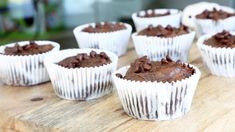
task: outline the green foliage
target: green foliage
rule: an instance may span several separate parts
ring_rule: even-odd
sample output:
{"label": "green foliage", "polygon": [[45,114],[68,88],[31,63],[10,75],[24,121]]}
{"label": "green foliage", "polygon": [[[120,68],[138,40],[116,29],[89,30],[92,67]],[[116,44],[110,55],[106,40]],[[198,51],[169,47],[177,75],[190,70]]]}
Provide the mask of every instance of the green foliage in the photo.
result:
{"label": "green foliage", "polygon": [[0,7],[4,7],[7,6],[8,1],[6,0],[0,0]]}
{"label": "green foliage", "polygon": [[0,45],[2,45],[12,42],[14,42],[28,40],[48,40],[52,38],[56,38],[57,35],[63,33],[63,32],[65,28],[63,27],[59,27],[54,29],[48,32],[35,36],[35,34],[29,33],[16,32],[6,33],[1,33],[0,31]]}

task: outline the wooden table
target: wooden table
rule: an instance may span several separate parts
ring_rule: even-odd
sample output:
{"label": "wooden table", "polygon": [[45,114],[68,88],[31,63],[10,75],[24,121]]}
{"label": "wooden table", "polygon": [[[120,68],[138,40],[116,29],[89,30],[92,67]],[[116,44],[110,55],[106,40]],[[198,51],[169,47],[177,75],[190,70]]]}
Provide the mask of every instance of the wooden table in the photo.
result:
{"label": "wooden table", "polygon": [[[111,94],[96,100],[86,101],[69,101],[58,98],[53,91],[51,83],[48,83],[31,87],[18,87],[0,86],[0,131],[51,131],[86,131],[84,132],[95,131],[156,131],[160,132],[181,131],[189,132],[206,131],[235,131],[235,78],[228,78],[218,77],[211,75],[206,67],[202,63],[199,52],[194,44],[189,56],[190,63],[198,66],[202,73],[202,74],[192,105],[191,111],[181,118],[168,121],[142,121],[129,117],[123,110],[121,104],[115,91]],[[137,57],[132,45],[125,56],[120,57],[119,63],[119,67],[126,65],[133,61]]]}

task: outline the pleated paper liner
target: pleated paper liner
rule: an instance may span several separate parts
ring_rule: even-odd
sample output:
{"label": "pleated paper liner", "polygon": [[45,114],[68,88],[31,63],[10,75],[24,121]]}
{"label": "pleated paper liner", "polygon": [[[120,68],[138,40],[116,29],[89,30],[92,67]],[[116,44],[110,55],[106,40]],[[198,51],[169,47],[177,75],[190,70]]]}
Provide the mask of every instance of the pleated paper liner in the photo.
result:
{"label": "pleated paper liner", "polygon": [[[51,44],[54,48],[52,50],[45,53],[33,55],[17,56],[0,54],[0,61],[2,62],[0,66],[0,77],[3,82],[8,85],[19,86],[27,86],[34,85],[49,81],[49,77],[45,67],[44,66],[43,62],[44,58],[54,52],[59,50],[60,46],[58,43],[50,41],[34,41],[39,45]],[[0,53],[4,53],[5,48],[7,47],[11,47],[15,45],[15,43],[11,43],[0,47]],[[29,44],[29,41],[23,41],[17,43],[21,46]]]}
{"label": "pleated paper liner", "polygon": [[164,56],[168,55],[174,60],[180,60],[186,62],[187,62],[188,56],[189,51],[191,47],[195,36],[195,32],[192,32],[174,37],[170,38],[158,37],[146,36],[138,35],[138,32],[132,35],[132,37],[137,54],[139,57],[147,55],[146,56],[151,60],[158,60],[158,61],[166,57]]}
{"label": "pleated paper liner", "polygon": [[[180,24],[182,13],[180,10],[174,9],[154,9],[155,13],[164,13],[168,11],[170,11],[171,14],[170,15],[155,17],[151,17],[147,18],[139,17],[138,18],[137,13],[132,14],[132,18],[133,20],[137,31],[139,31],[143,29],[148,27],[148,26],[152,24],[154,26],[160,25],[165,26],[170,25],[174,27],[179,27],[180,25]],[[143,11],[140,11],[140,14],[144,15],[147,12]],[[149,11],[151,11],[150,9]]]}
{"label": "pleated paper liner", "polygon": [[[232,31],[235,30],[235,16],[230,16],[232,17],[229,17],[225,19],[220,19],[216,21],[215,20],[205,19],[200,19],[194,18],[199,31],[199,35],[202,35],[210,33],[217,32],[224,30]],[[222,9],[222,10],[227,12],[234,13],[235,11],[234,9],[227,7],[223,6],[219,6],[214,8],[218,9]],[[213,8],[213,7],[209,7],[206,9],[210,9]]]}
{"label": "pleated paper liner", "polygon": [[[83,32],[82,30],[90,25],[94,26],[96,24],[94,23],[88,23],[90,24],[86,24],[76,27],[73,32],[77,41],[79,47],[82,48],[93,48],[105,50],[110,51],[120,56],[126,53],[128,45],[128,44],[132,30],[132,27],[128,24],[124,23],[124,24],[126,27],[126,29],[111,32],[101,33],[91,33]],[[114,21],[113,23],[115,23]]]}
{"label": "pleated paper liner", "polygon": [[[209,69],[211,73],[218,76],[229,77],[235,77],[235,48],[218,48],[207,45],[204,44],[204,41],[208,39],[217,33],[211,33],[213,34],[208,34],[201,37],[199,39],[197,43],[197,45],[199,49],[204,62]],[[234,31],[233,33],[232,31],[231,34],[235,35]]]}
{"label": "pleated paper liner", "polygon": [[[62,50],[58,52],[51,55],[50,57],[46,58],[44,62],[47,68],[53,87],[55,92],[59,97],[70,100],[88,100],[97,98],[102,96],[111,92],[113,88],[111,77],[112,74],[116,69],[118,58],[115,54],[110,52],[101,50],[93,49],[68,49],[66,50]],[[91,53],[89,52],[93,50],[97,52],[97,53],[104,52],[110,57],[111,61],[111,63],[100,66],[91,67],[83,68],[66,68],[58,65],[57,63],[62,60],[68,57],[76,55],[79,53]]]}
{"label": "pleated paper liner", "polygon": [[173,119],[184,116],[190,109],[191,105],[194,94],[200,77],[200,73],[199,69],[192,65],[189,66],[195,68],[195,73],[188,78],[169,83],[169,82],[164,83],[162,82],[147,82],[133,81],[120,78],[114,74],[119,73],[124,76],[128,70],[129,66],[122,67],[113,74],[113,79],[120,99],[125,112],[129,115],[135,118],[143,120],[166,120]]}

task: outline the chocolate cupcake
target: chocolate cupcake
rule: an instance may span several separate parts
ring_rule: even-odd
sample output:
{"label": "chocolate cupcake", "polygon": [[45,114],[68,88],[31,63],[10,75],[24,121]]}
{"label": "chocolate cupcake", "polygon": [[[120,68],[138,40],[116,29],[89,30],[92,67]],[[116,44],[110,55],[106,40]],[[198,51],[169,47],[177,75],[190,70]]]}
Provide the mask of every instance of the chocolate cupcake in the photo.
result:
{"label": "chocolate cupcake", "polygon": [[92,23],[83,25],[76,27],[73,31],[77,41],[80,48],[92,48],[101,49],[113,52],[119,56],[120,56],[126,53],[127,48],[132,28],[129,24],[118,22],[102,22],[100,23]]}
{"label": "chocolate cupcake", "polygon": [[188,31],[190,30],[186,27],[182,25],[178,28],[168,25],[164,27],[160,25],[156,26],[149,25],[148,27],[138,32],[133,34],[132,37],[136,51],[139,57],[147,55],[151,60],[160,60],[166,56],[167,55],[172,56],[170,57],[174,60],[178,60],[179,59],[185,62],[187,61],[188,55],[190,49],[195,36],[195,32],[193,31]]}
{"label": "chocolate cupcake", "polygon": [[235,33],[223,30],[222,32],[221,32],[210,34],[205,35],[199,38],[197,45],[201,53],[202,59],[203,57],[204,62],[207,66],[211,72],[213,74],[219,76],[230,77],[234,77],[235,75]]}
{"label": "chocolate cupcake", "polygon": [[227,7],[218,5],[217,7],[209,7],[203,10],[202,12],[195,15],[195,21],[201,35],[215,32],[219,32],[223,30],[228,30],[230,31],[235,30],[235,25],[234,27],[235,19],[235,13],[234,9]]}
{"label": "chocolate cupcake", "polygon": [[137,31],[139,31],[143,29],[148,27],[151,23],[154,26],[160,25],[165,26],[170,25],[175,27],[179,27],[180,25],[180,21],[182,13],[180,10],[174,9],[149,9],[149,10],[137,12],[131,15],[133,20]]}
{"label": "chocolate cupcake", "polygon": [[114,54],[110,52],[101,50],[93,49],[68,49],[66,50],[62,50],[59,52],[53,54],[45,59],[44,62],[48,71],[55,93],[60,97],[65,99],[74,100],[87,100],[97,98],[109,93],[112,91],[112,86],[111,75],[116,69],[118,57]]}
{"label": "chocolate cupcake", "polygon": [[23,41],[21,42],[8,44],[0,47],[0,62],[1,60],[2,64],[0,67],[0,77],[3,82],[8,85],[19,86],[27,86],[34,85],[49,81],[49,77],[45,67],[44,68],[43,60],[44,58],[54,52],[59,50],[60,46],[58,43],[50,41]]}
{"label": "chocolate cupcake", "polygon": [[199,69],[192,65],[180,62],[181,61],[174,61],[168,57],[159,61],[151,61],[145,56],[136,60],[129,66],[122,67],[113,74],[113,79],[120,99],[124,109],[127,113],[129,115],[136,118],[144,120],[165,120],[177,118],[182,116],[190,110],[191,105],[194,93],[196,89],[197,84],[200,77],[200,73]]}

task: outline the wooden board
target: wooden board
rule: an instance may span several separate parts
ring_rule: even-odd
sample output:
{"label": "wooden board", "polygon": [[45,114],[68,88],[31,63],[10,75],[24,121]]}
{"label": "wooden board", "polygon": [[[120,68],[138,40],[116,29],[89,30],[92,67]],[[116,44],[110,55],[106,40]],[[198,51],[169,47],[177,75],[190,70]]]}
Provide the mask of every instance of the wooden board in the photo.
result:
{"label": "wooden board", "polygon": [[[202,73],[202,74],[192,105],[191,111],[182,118],[169,121],[142,121],[129,117],[123,110],[121,104],[115,91],[111,94],[96,100],[86,101],[69,101],[58,98],[53,91],[51,83],[48,83],[31,87],[18,87],[0,86],[0,131],[30,131],[51,131],[49,132],[58,131],[83,131],[87,132],[92,131],[149,131],[167,132],[182,131],[188,132],[209,131],[235,131],[235,78],[228,78],[218,77],[211,75],[206,67],[202,63],[199,52],[194,44],[190,54],[190,63],[198,66]],[[137,57],[133,48],[129,48],[128,53],[120,58],[118,67],[126,65],[133,61]],[[43,98],[43,100],[39,100],[38,98]],[[31,101],[32,99],[39,101]]]}

